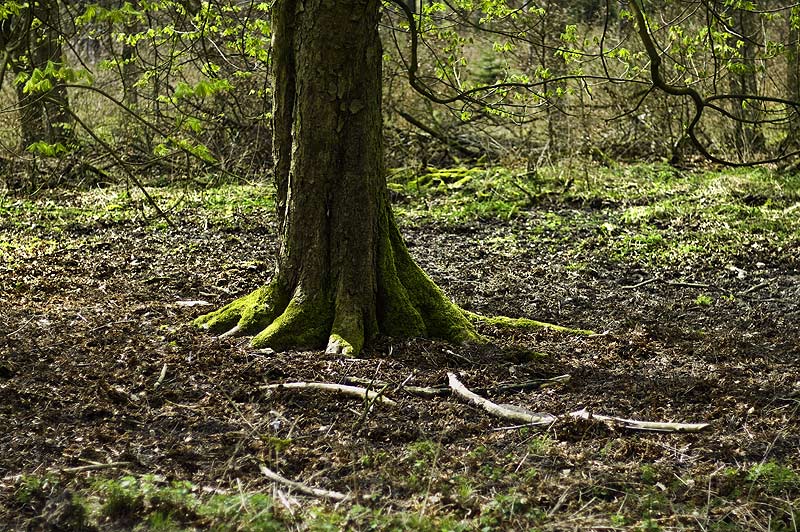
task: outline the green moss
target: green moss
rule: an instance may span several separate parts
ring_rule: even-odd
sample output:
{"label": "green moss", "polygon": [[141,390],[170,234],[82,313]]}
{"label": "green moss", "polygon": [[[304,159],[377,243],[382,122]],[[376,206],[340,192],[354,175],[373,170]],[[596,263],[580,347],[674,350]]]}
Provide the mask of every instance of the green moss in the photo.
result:
{"label": "green moss", "polygon": [[350,342],[338,334],[333,333],[329,336],[328,345],[326,349],[326,353],[333,354],[340,354],[344,356],[353,356],[359,353],[363,345],[363,340],[359,342],[358,340],[354,339],[356,343]]}
{"label": "green moss", "polygon": [[280,350],[295,348],[317,348],[324,347],[331,331],[333,310],[331,302],[327,298],[319,296],[315,297],[306,296],[299,288],[292,299],[281,314],[256,336],[251,342],[254,347],[269,347]]}
{"label": "green moss", "polygon": [[365,327],[363,310],[359,309],[355,304],[348,302],[341,302],[336,305],[336,309],[334,321],[328,341],[326,352],[333,354],[341,354],[347,356],[359,353],[364,344],[365,338]]}
{"label": "green moss", "polygon": [[383,303],[387,305],[383,319],[384,333],[394,336],[418,336],[421,332],[424,336],[438,338],[457,343],[474,342],[482,341],[471,323],[458,306],[451,302],[443,292],[422,269],[418,267],[409,254],[391,214],[387,213],[387,238],[385,257],[380,261],[382,265],[381,282],[385,294]]}
{"label": "green moss", "polygon": [[524,318],[513,318],[502,316],[496,316],[488,317],[472,312],[464,311],[467,316],[474,322],[479,322],[502,327],[513,328],[534,329],[545,328],[560,332],[583,335],[591,335],[596,333],[590,330],[571,328],[548,323]]}
{"label": "green moss", "polygon": [[253,334],[263,330],[281,313],[286,304],[285,292],[277,280],[274,281],[240,298],[217,310],[194,319],[194,325],[217,333],[222,333],[230,330],[237,325],[241,334]]}
{"label": "green moss", "polygon": [[461,309],[449,300],[442,290],[438,287],[426,273],[411,260],[402,262],[398,266],[400,277],[403,281],[403,285],[408,287],[409,298],[423,318],[429,336],[457,343],[478,342],[484,341],[476,332],[473,325]]}
{"label": "green moss", "polygon": [[[400,281],[397,271],[394,252],[388,231],[384,231],[382,240],[379,245],[378,254],[378,306],[377,310],[380,330],[384,334],[394,337],[405,337],[426,336],[427,332],[424,320],[412,303],[405,287]],[[393,222],[387,220],[387,224]]]}

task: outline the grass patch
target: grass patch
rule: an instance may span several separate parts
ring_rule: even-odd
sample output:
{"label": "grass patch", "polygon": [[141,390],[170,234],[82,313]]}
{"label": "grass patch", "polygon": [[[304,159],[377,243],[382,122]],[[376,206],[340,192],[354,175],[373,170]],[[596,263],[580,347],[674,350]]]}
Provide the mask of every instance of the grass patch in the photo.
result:
{"label": "grass patch", "polygon": [[[16,229],[44,229],[56,232],[84,227],[105,226],[132,223],[150,223],[157,227],[166,227],[139,191],[118,185],[81,191],[46,190],[31,198],[16,198],[0,195],[0,214],[5,226]],[[225,184],[212,188],[176,185],[148,188],[148,192],[161,209],[169,216],[202,216],[209,224],[222,225],[234,225],[237,218],[256,214],[273,215],[274,207],[274,194],[270,184]]]}
{"label": "grass patch", "polygon": [[[396,194],[395,206],[400,222],[407,226],[431,223],[456,225],[495,220],[521,219],[530,230],[522,238],[506,236],[485,244],[511,254],[526,246],[525,239],[566,249],[577,272],[588,255],[600,250],[613,261],[653,267],[694,265],[711,260],[722,266],[752,257],[789,254],[800,244],[800,176],[781,176],[757,169],[714,171],[680,172],[666,165],[645,165],[591,168],[571,176],[564,168],[543,168],[531,175],[500,167],[433,170],[417,175],[402,170],[389,175],[389,188]],[[16,233],[15,238],[0,237],[0,260],[7,262],[54,249],[64,231],[88,232],[99,225],[147,224],[156,229],[167,228],[138,191],[118,186],[75,192],[45,191],[31,199],[0,197],[0,212],[6,229]],[[205,224],[228,227],[259,224],[274,218],[274,196],[271,184],[226,184],[213,187],[181,184],[148,189],[156,202],[172,219],[201,221]]]}
{"label": "grass patch", "polygon": [[611,260],[653,267],[690,265],[709,260],[721,263],[740,260],[744,257],[786,253],[787,249],[800,245],[800,176],[778,175],[763,169],[680,171],[666,165],[643,164],[610,168],[587,168],[584,172],[570,173],[563,168],[543,168],[532,174],[501,167],[456,169],[433,171],[417,176],[402,171],[390,176],[390,187],[400,198],[397,209],[403,222],[409,224],[433,223],[462,224],[493,220],[525,219],[536,241],[568,244],[577,264],[587,250],[604,249]]}

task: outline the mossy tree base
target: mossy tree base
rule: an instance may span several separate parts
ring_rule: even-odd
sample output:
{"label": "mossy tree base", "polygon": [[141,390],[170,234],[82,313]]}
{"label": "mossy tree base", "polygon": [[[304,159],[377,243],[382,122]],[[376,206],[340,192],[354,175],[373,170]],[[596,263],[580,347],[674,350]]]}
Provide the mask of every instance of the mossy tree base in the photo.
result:
{"label": "mossy tree base", "polygon": [[372,314],[364,309],[336,306],[336,297],[314,297],[298,286],[291,295],[279,275],[270,283],[214,312],[201,316],[194,321],[196,325],[225,336],[254,335],[251,343],[255,347],[269,347],[277,350],[294,349],[325,349],[326,353],[353,356],[359,353],[365,342],[378,333],[400,338],[417,337],[436,338],[458,344],[486,341],[475,331],[474,324],[481,323],[505,328],[546,329],[568,334],[593,335],[594,331],[567,327],[525,318],[511,318],[503,316],[485,316],[462,309],[450,301],[440,288],[413,262],[392,221],[390,235],[380,253],[379,286],[374,303],[375,322],[364,321],[363,316]]}
{"label": "mossy tree base", "polygon": [[347,2],[276,0],[272,9],[274,102],[273,123],[273,154],[280,242],[277,271],[271,283],[195,321],[197,325],[228,335],[255,334],[252,344],[280,349],[325,347],[330,353],[357,354],[366,341],[380,333],[396,337],[434,337],[457,343],[480,339],[470,321],[412,260],[399,234],[388,201],[383,163],[381,89],[383,54],[378,30],[380,0],[355,0]]}
{"label": "mossy tree base", "polygon": [[[280,270],[269,284],[195,320],[197,326],[228,336],[254,335],[251,344],[256,347],[268,347],[278,350],[307,348],[312,349],[325,348],[329,354],[356,355],[366,342],[378,333],[393,337],[431,337],[459,344],[483,341],[475,330],[469,315],[449,300],[445,294],[411,258],[388,209],[383,211],[382,236],[377,245],[378,267],[375,288],[369,301],[359,301],[349,296],[347,287],[311,292],[300,283],[291,288],[287,281],[288,276]],[[332,286],[330,282],[318,282],[316,286]]]}

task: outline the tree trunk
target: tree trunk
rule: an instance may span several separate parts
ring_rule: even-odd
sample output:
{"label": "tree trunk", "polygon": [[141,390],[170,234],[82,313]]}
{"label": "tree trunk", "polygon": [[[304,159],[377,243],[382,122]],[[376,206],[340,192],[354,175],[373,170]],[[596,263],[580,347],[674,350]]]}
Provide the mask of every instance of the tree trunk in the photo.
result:
{"label": "tree trunk", "polygon": [[[123,102],[130,107],[136,107],[138,103],[138,94],[135,85],[139,78],[140,72],[136,48],[136,45],[131,43],[128,39],[124,39],[122,44],[121,55],[122,62],[121,71],[121,77],[123,92]],[[140,31],[138,19],[132,17],[130,21],[125,24],[125,32],[128,36],[138,34]],[[131,2],[134,11],[139,9],[138,0]]]}
{"label": "tree trunk", "polygon": [[465,313],[451,302],[411,258],[403,242],[388,203],[382,158],[381,73],[382,52],[378,34],[379,0],[278,0],[273,8],[274,140],[275,179],[281,243],[275,277],[265,286],[196,321],[198,325],[229,334],[255,334],[252,344],[280,349],[326,347],[329,353],[356,354],[364,343],[379,333],[397,337],[430,336],[460,343],[478,338]]}
{"label": "tree trunk", "polygon": [[[23,149],[35,142],[42,141],[49,143],[66,143],[71,139],[73,120],[69,108],[68,98],[66,89],[61,82],[54,80],[52,89],[44,92],[24,93],[22,85],[17,85],[16,89],[20,111],[20,138]],[[59,65],[63,63],[64,57],[61,43],[59,3],[55,0],[41,0],[33,3],[32,7],[25,8],[19,17],[20,22],[25,21],[25,28],[20,28],[27,42],[13,51],[10,63],[15,74],[23,73],[30,75],[36,68],[45,69],[49,61]]]}
{"label": "tree trunk", "polygon": [[[788,90],[787,99],[800,103],[800,7],[794,7],[791,12],[789,23],[789,32],[787,52],[787,88]],[[800,146],[800,108],[795,107],[789,119],[787,135],[782,147],[785,151],[790,151]]]}
{"label": "tree trunk", "polygon": [[[738,9],[733,12],[734,28],[745,37],[738,46],[741,55],[737,70],[731,74],[730,83],[730,89],[733,94],[744,95],[759,95],[756,62],[755,58],[756,46],[753,41],[757,41],[760,34],[758,27],[758,15],[743,9]],[[765,141],[764,136],[757,122],[763,119],[762,113],[763,109],[761,103],[739,99],[734,99],[732,113],[736,118],[733,136],[733,143],[741,160],[749,160],[764,149]]]}

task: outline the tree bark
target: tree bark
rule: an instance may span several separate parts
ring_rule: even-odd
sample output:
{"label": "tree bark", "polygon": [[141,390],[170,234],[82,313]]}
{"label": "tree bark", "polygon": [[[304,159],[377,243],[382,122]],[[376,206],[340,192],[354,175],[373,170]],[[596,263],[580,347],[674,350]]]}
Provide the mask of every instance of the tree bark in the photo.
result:
{"label": "tree bark", "polygon": [[[26,45],[15,48],[10,58],[10,63],[15,74],[24,73],[30,75],[35,68],[44,69],[50,61],[60,66],[64,60],[61,38],[59,5],[57,0],[40,0],[25,8],[18,19],[25,27],[19,29]],[[46,92],[32,93],[24,93],[22,85],[17,84],[16,89],[20,111],[20,138],[23,149],[35,142],[42,141],[50,143],[67,143],[71,137],[73,120],[70,113],[67,92],[62,82],[54,80],[52,88]]]}
{"label": "tree bark", "polygon": [[463,310],[454,305],[409,256],[389,206],[382,159],[381,72],[382,51],[378,34],[379,0],[278,0],[273,8],[274,142],[275,179],[281,243],[274,278],[265,286],[196,321],[198,325],[229,334],[255,334],[252,344],[280,349],[325,347],[329,353],[356,354],[364,343],[379,333],[397,337],[428,336],[459,342],[479,339]]}
{"label": "tree bark", "polygon": [[[789,18],[789,32],[787,52],[787,88],[788,90],[787,99],[800,103],[800,7],[794,7]],[[782,149],[789,151],[797,148],[800,144],[800,108],[795,107],[789,121],[787,131],[787,136],[785,140],[782,144]]]}
{"label": "tree bark", "polygon": [[[752,95],[759,94],[758,89],[757,67],[755,57],[756,47],[753,41],[758,39],[758,15],[743,9],[736,9],[733,14],[734,28],[744,36],[739,45],[740,54],[738,71],[732,73],[730,80],[730,89],[733,94],[744,95]],[[733,143],[741,160],[748,160],[764,149],[765,141],[764,136],[757,122],[762,119],[762,105],[757,102],[734,99],[732,113],[736,118],[733,135]]]}

